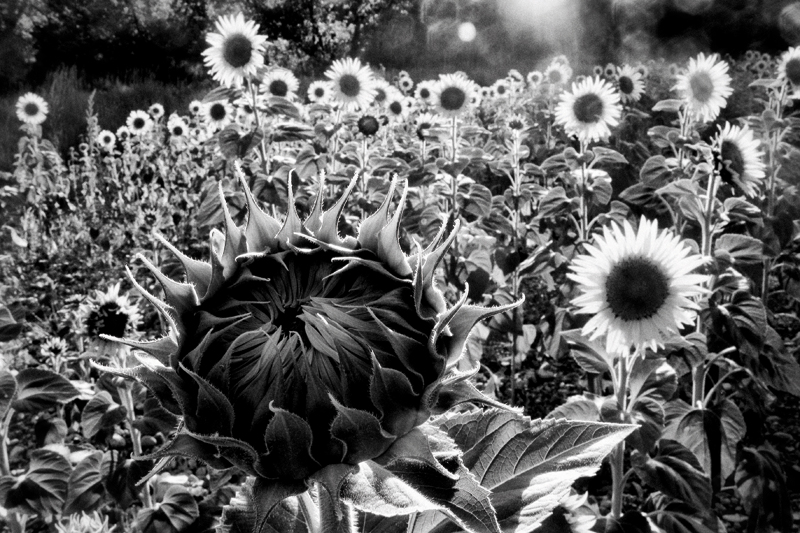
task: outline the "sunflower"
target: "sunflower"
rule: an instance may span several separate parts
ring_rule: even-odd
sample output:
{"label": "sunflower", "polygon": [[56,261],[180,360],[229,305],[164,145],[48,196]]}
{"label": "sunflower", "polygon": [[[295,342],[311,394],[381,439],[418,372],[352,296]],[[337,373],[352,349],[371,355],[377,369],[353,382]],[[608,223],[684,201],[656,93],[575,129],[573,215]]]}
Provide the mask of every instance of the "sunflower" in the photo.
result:
{"label": "sunflower", "polygon": [[778,65],[777,69],[778,75],[778,79],[783,83],[788,83],[791,87],[793,92],[797,92],[800,87],[800,47],[790,47],[787,51],[783,53],[778,61]]}
{"label": "sunflower", "polygon": [[588,142],[607,138],[610,134],[609,126],[616,126],[621,115],[620,96],[607,82],[598,78],[589,78],[580,83],[573,83],[571,92],[562,94],[561,101],[557,107],[555,117],[558,124],[562,125],[568,134],[577,136],[581,141]]}
{"label": "sunflower", "polygon": [[713,121],[719,114],[721,109],[725,107],[727,97],[732,94],[731,79],[728,73],[728,64],[723,61],[718,61],[716,55],[706,56],[701,52],[697,58],[691,58],[686,74],[677,74],[677,83],[674,87],[685,101],[687,106],[687,111],[697,120],[704,121]]}
{"label": "sunflower", "polygon": [[234,111],[232,106],[226,101],[217,101],[215,102],[210,102],[204,105],[202,112],[208,125],[218,129],[222,129],[234,120]]}
{"label": "sunflower", "polygon": [[637,72],[641,74],[643,78],[647,78],[649,75],[650,70],[646,64],[642,63],[638,63],[635,68]]}
{"label": "sunflower", "polygon": [[116,131],[116,136],[120,141],[124,141],[128,140],[131,136],[130,129],[125,125],[121,125]]}
{"label": "sunflower", "polygon": [[107,130],[102,130],[98,135],[96,139],[96,143],[107,152],[112,152],[114,149],[116,141],[116,136],[111,131]]}
{"label": "sunflower", "polygon": [[537,86],[542,82],[543,78],[543,74],[538,71],[532,71],[527,74],[526,79],[530,86]]}
{"label": "sunflower", "polygon": [[148,109],[148,114],[152,117],[154,121],[157,121],[164,116],[165,112],[163,105],[159,103],[153,103]]}
{"label": "sunflower", "polygon": [[441,75],[439,80],[434,87],[434,103],[439,114],[446,117],[456,117],[466,112],[470,105],[470,100],[474,90],[474,86],[466,77],[459,74],[448,74]]}
{"label": "sunflower", "polygon": [[414,87],[414,82],[410,76],[406,75],[398,78],[398,86],[403,93],[406,94],[410,92]]}
{"label": "sunflower", "polygon": [[[240,175],[249,218],[243,227],[237,226],[224,203],[221,210],[225,231],[212,230],[209,264],[191,259],[164,240],[160,239],[185,267],[187,283],[172,280],[142,256],[138,256],[164,289],[164,302],[137,286],[169,325],[169,334],[152,342],[122,341],[145,352],[136,368],[109,368],[115,374],[136,379],[148,386],[164,408],[182,418],[173,438],[155,457],[191,454],[215,468],[239,467],[270,492],[283,498],[305,492],[311,479],[321,480],[334,499],[339,499],[344,476],[356,466],[373,469],[418,465],[414,458],[404,464],[402,456],[447,436],[422,426],[470,373],[455,373],[473,326],[480,320],[507,310],[519,303],[489,309],[466,304],[466,295],[451,307],[434,283],[436,267],[456,236],[442,231],[430,246],[408,258],[396,239],[408,188],[404,187],[396,212],[389,216],[398,182],[394,179],[382,205],[360,224],[357,235],[341,237],[338,223],[346,201],[361,176],[355,175],[341,198],[323,212],[324,186],[305,221],[298,218],[289,175],[288,212],[283,224],[260,209]],[[404,492],[421,488],[412,478]]]}
{"label": "sunflower", "polygon": [[544,80],[551,85],[567,84],[572,75],[572,71],[570,67],[563,63],[553,61],[544,72]]}
{"label": "sunflower", "polygon": [[374,78],[372,88],[374,92],[373,103],[381,108],[385,104],[389,94],[392,91],[399,92],[398,89],[393,86],[385,80],[381,78]]}
{"label": "sunflower", "polygon": [[189,133],[189,128],[184,119],[174,114],[170,118],[167,125],[170,136],[173,139],[181,139],[185,137]]}
{"label": "sunflower", "polygon": [[527,118],[520,114],[516,113],[512,114],[505,118],[504,122],[509,129],[518,134],[525,130],[529,127],[529,123]]}
{"label": "sunflower", "polygon": [[398,91],[393,91],[389,93],[386,102],[386,112],[389,118],[396,120],[402,120],[408,112],[408,108],[406,104],[406,97]]}
{"label": "sunflower", "polygon": [[267,73],[262,81],[261,90],[263,94],[287,98],[293,96],[299,88],[299,82],[296,76],[290,70],[283,68],[274,68]]}
{"label": "sunflower", "polygon": [[149,114],[141,110],[134,110],[129,115],[126,122],[127,127],[132,135],[144,135],[149,132],[152,127],[153,122]]}
{"label": "sunflower", "polygon": [[374,98],[375,92],[373,88],[374,80],[371,69],[367,66],[363,66],[358,58],[347,58],[334,61],[330,68],[325,74],[332,82],[332,100],[341,104],[345,109],[360,108],[366,108]]}
{"label": "sunflower", "polygon": [[318,102],[320,103],[327,102],[331,95],[331,84],[327,81],[318,80],[311,83],[309,86],[307,93],[308,97],[311,102]]}
{"label": "sunflower", "polygon": [[516,69],[510,69],[508,72],[508,78],[517,84],[523,84],[525,80],[521,73]]}
{"label": "sunflower", "polygon": [[430,113],[422,113],[416,117],[415,121],[417,137],[421,140],[425,140],[429,137],[431,129],[439,126],[438,117]]}
{"label": "sunflower", "polygon": [[250,78],[255,76],[259,67],[263,66],[266,37],[258,34],[259,25],[251,21],[245,21],[244,16],[240,13],[235,16],[220,17],[215,25],[218,33],[209,33],[206,38],[207,43],[211,46],[202,53],[205,57],[204,62],[210,69],[212,77],[221,84],[229,87],[241,85],[246,77]]}
{"label": "sunflower", "polygon": [[760,146],[760,141],[754,137],[753,132],[746,125],[742,127],[728,123],[720,130],[714,140],[713,145],[717,159],[720,163],[720,175],[723,182],[736,185],[749,197],[757,196],[759,185],[764,178],[766,166],[763,160],[764,156]]}
{"label": "sunflower", "polygon": [[654,350],[663,343],[670,334],[676,334],[682,325],[692,323],[698,306],[693,299],[706,292],[704,286],[707,276],[692,273],[706,261],[702,256],[691,253],[691,249],[670,231],[659,232],[658,224],[642,217],[637,233],[626,219],[622,228],[615,224],[613,228],[605,227],[602,236],[596,235],[594,244],[585,246],[588,253],[575,257],[568,277],[577,283],[582,294],[571,302],[578,307],[576,313],[592,315],[581,332],[593,339],[606,335],[606,349],[613,353],[628,353],[631,347],[642,349],[648,347]]}
{"label": "sunflower", "polygon": [[375,116],[367,114],[360,117],[357,122],[357,128],[360,133],[366,137],[370,137],[375,135],[380,128],[380,122]]}
{"label": "sunflower", "polygon": [[635,69],[626,64],[617,70],[617,86],[619,90],[620,98],[623,103],[629,103],[638,102],[644,92],[644,84],[642,80],[642,75]]}
{"label": "sunflower", "polygon": [[110,348],[117,343],[102,336],[122,337],[134,335],[141,319],[138,306],[127,294],[120,296],[120,282],[109,287],[105,293],[97,289],[95,296],[89,298],[79,306],[78,315],[79,320],[83,327],[83,331],[90,343],[98,349],[102,355],[108,354]]}
{"label": "sunflower", "polygon": [[202,108],[202,102],[198,100],[194,100],[188,105],[189,110],[192,115],[192,116],[196,116],[201,112]]}
{"label": "sunflower", "polygon": [[501,99],[505,99],[509,97],[510,93],[510,88],[508,82],[504,79],[498,79],[492,86],[494,93],[495,97]]}
{"label": "sunflower", "polygon": [[42,124],[45,120],[49,111],[49,107],[47,103],[43,98],[36,94],[29,92],[19,98],[16,104],[16,114],[18,119],[25,124],[34,125]]}
{"label": "sunflower", "polygon": [[592,72],[593,76],[599,77],[603,75],[604,71],[603,67],[599,65],[594,65],[593,68]]}
{"label": "sunflower", "polygon": [[415,92],[415,96],[417,100],[421,103],[425,105],[429,105],[432,103],[433,95],[433,89],[435,82],[431,80],[426,80],[419,83],[416,88]]}

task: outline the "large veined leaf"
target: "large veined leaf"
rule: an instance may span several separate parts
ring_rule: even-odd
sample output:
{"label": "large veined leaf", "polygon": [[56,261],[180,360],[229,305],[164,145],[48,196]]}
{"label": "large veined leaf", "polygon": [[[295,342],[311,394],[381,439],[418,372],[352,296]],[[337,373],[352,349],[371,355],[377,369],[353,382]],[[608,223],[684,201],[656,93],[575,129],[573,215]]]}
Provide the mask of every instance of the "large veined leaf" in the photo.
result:
{"label": "large veined leaf", "polygon": [[172,485],[166,492],[162,501],[154,508],[141,510],[137,516],[137,528],[144,533],[165,533],[172,532],[179,533],[192,524],[199,515],[198,506],[194,498],[185,487],[178,485]]}
{"label": "large veined leaf", "polygon": [[[0,305],[0,342],[11,341],[20,335],[22,331],[22,324],[17,322],[9,310],[6,306]],[[9,228],[12,232],[12,239],[15,234],[13,229]]]}
{"label": "large veined leaf", "polygon": [[0,421],[4,418],[8,409],[10,406],[17,389],[16,381],[14,377],[10,372],[4,370],[0,372]]}
{"label": "large veined leaf", "polygon": [[47,516],[59,513],[66,496],[71,468],[69,461],[60,454],[46,449],[38,449],[30,453],[31,460],[28,471],[22,476],[17,478],[6,476],[0,479],[0,505],[9,509],[15,509],[19,512],[30,514],[39,514]]}
{"label": "large veined leaf", "polygon": [[123,421],[126,416],[126,411],[125,407],[120,405],[115,402],[107,391],[100,391],[87,403],[82,412],[81,419],[81,423],[84,435],[88,438],[95,436],[100,431],[110,428]]}
{"label": "large veined leaf", "polygon": [[658,444],[658,453],[653,457],[648,457],[634,449],[632,455],[631,462],[637,473],[647,484],[666,495],[683,501],[700,511],[710,508],[711,504],[711,485],[708,476],[703,472],[702,467],[694,454],[679,442],[663,438]]}
{"label": "large veined leaf", "polygon": [[17,411],[34,413],[45,409],[56,403],[66,402],[80,396],[79,391],[64,377],[51,371],[38,369],[23,369],[16,375],[17,389],[17,395],[11,405]]}
{"label": "large veined leaf", "polygon": [[[494,507],[502,531],[521,533],[534,530],[569,493],[572,483],[578,478],[594,474],[607,454],[633,430],[635,426],[563,420],[533,420],[514,412],[496,409],[444,415],[435,420],[436,425],[451,437],[463,452],[463,464],[485,488],[491,490],[490,500]],[[458,527],[438,511],[421,513],[412,530],[417,533],[458,531]]]}
{"label": "large veined leaf", "polygon": [[95,451],[76,465],[69,478],[67,494],[63,512],[65,515],[91,511],[99,505],[105,492],[103,484],[102,468],[103,452]]}

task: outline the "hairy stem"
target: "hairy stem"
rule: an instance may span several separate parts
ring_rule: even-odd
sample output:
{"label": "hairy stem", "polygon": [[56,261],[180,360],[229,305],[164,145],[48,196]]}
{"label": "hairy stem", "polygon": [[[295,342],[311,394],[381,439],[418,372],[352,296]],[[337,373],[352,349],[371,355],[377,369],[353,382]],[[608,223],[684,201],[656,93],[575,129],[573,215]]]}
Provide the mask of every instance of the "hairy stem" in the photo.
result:
{"label": "hairy stem", "polygon": [[13,408],[9,407],[0,427],[0,475],[5,476],[10,475],[10,467],[8,451],[8,442],[10,425],[14,412]]}
{"label": "hairy stem", "polygon": [[[622,508],[625,479],[624,465],[625,447],[625,442],[623,441],[614,448],[611,457],[612,481],[612,500],[611,515],[615,520],[619,520],[622,515]],[[628,369],[629,357],[626,355],[618,357],[618,378],[616,381],[616,394],[618,406],[620,413],[627,413],[627,395]],[[638,355],[638,351],[634,356]]]}

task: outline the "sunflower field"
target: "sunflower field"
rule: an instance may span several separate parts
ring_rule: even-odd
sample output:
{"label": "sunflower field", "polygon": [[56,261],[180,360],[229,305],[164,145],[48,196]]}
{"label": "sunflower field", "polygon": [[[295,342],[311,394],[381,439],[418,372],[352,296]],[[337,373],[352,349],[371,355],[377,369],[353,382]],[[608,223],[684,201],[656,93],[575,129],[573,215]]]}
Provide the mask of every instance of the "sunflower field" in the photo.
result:
{"label": "sunflower field", "polygon": [[789,532],[800,519],[800,349],[800,149],[795,101],[800,93],[800,47],[774,57],[753,51],[738,59],[700,54],[681,64],[659,61],[576,69],[565,56],[552,57],[539,71],[517,72],[482,88],[461,71],[416,81],[405,71],[383,77],[357,58],[336,59],[321,79],[301,82],[291,70],[266,63],[260,26],[240,15],[219,18],[202,58],[217,86],[185,110],[166,113],[161,102],[134,112],[114,131],[101,128],[90,97],[83,140],[64,154],[41,133],[51,105],[36,93],[21,94],[15,107],[21,131],[12,173],[0,174],[0,523],[3,531],[187,533],[388,533]]}

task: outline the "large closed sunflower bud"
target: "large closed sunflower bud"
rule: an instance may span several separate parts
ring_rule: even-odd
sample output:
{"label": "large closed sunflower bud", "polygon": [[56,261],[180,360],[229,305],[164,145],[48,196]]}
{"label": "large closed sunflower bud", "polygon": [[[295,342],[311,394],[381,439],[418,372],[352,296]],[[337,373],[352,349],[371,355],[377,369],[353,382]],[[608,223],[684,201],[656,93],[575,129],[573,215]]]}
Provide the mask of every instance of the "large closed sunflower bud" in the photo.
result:
{"label": "large closed sunflower bud", "polygon": [[383,456],[394,443],[423,424],[434,413],[477,393],[455,369],[474,323],[511,306],[489,309],[465,304],[465,298],[449,307],[433,283],[434,271],[455,236],[442,231],[428,247],[406,257],[399,245],[397,234],[407,189],[403,190],[398,209],[390,216],[390,208],[396,187],[394,181],[381,208],[361,223],[357,237],[340,237],[336,227],[347,198],[357,181],[356,175],[341,198],[324,212],[321,194],[305,222],[295,212],[291,188],[287,215],[282,224],[261,210],[242,179],[249,214],[246,225],[237,228],[223,203],[225,232],[212,232],[210,264],[191,259],[164,241],[186,268],[186,284],[169,279],[144,258],[140,258],[162,285],[165,296],[163,303],[136,286],[172,325],[169,336],[147,343],[124,341],[149,355],[138,354],[142,366],[112,371],[137,378],[152,390],[164,407],[183,418],[176,436],[158,455],[181,454],[199,458],[216,467],[237,466],[255,477],[282,482],[296,493],[312,475],[329,465],[354,465]]}

